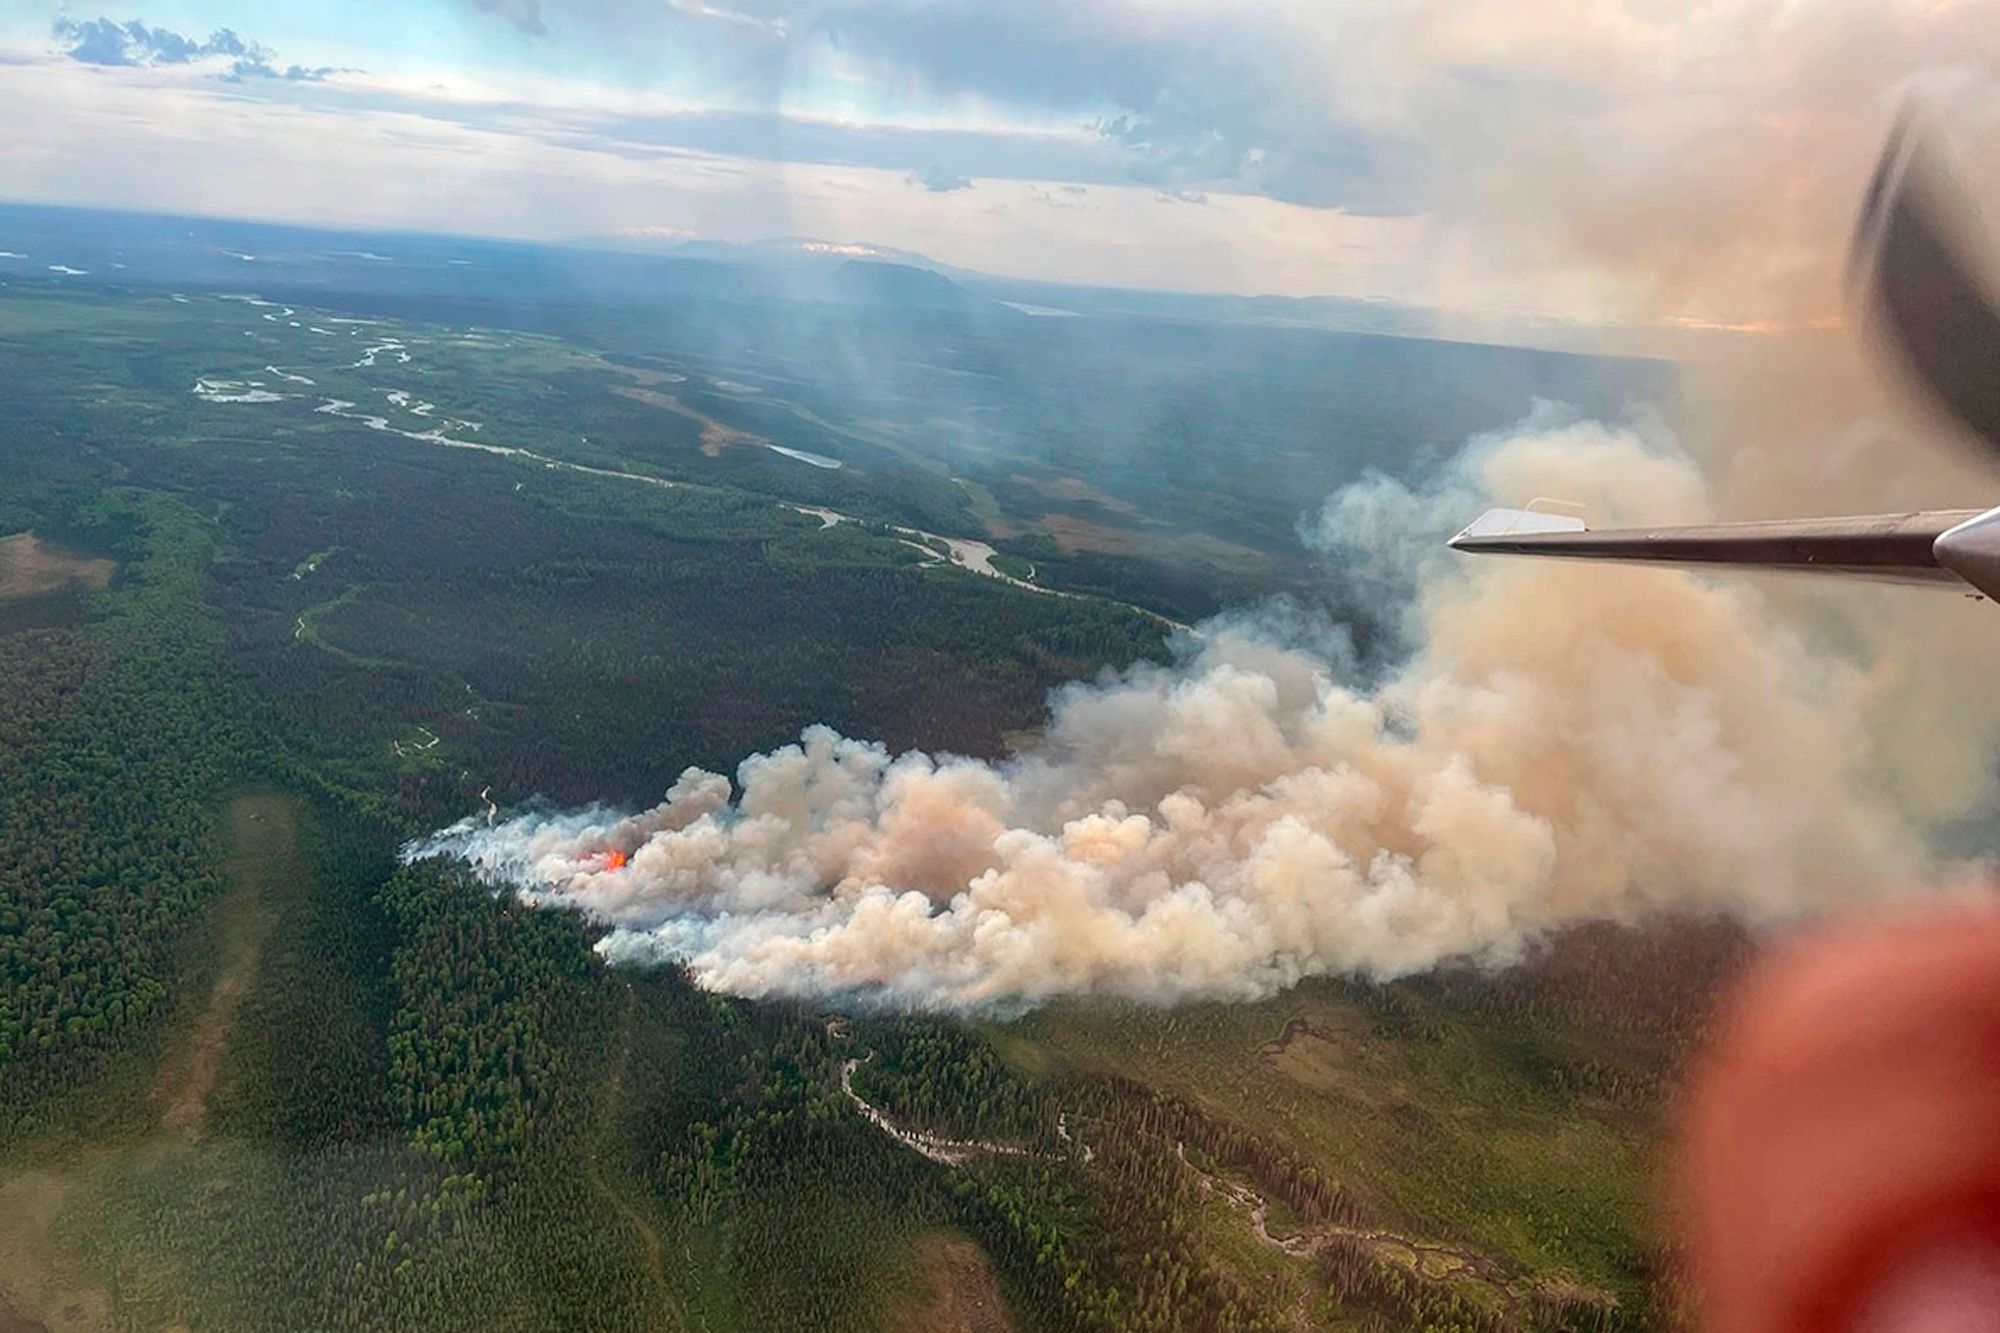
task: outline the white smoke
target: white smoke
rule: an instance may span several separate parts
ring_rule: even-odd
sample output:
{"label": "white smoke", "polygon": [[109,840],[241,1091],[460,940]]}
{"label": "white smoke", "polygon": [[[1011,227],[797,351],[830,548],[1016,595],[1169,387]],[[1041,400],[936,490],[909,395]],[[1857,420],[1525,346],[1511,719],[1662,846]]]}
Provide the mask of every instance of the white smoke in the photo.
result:
{"label": "white smoke", "polygon": [[[1459,957],[1505,961],[1540,933],[1586,919],[1634,920],[1664,908],[1727,911],[1754,922],[1875,901],[1933,876],[1920,828],[1890,799],[1871,740],[1872,661],[1811,650],[1774,618],[1757,587],[1662,571],[1458,558],[1440,540],[1487,496],[1564,495],[1609,521],[1700,520],[1708,503],[1700,472],[1655,432],[1558,421],[1544,413],[1511,434],[1475,442],[1423,493],[1377,478],[1334,496],[1313,536],[1406,597],[1413,654],[1388,680],[1360,683],[1332,628],[1293,608],[1226,616],[1179,640],[1176,661],[1058,690],[1041,740],[1004,762],[903,754],[812,727],[798,744],[745,760],[736,781],[690,769],[655,808],[636,814],[525,815],[489,828],[468,820],[407,851],[462,856],[533,903],[579,908],[613,927],[600,947],[611,960],[682,960],[705,986],[739,995],[832,997],[951,1009],[1022,1007],[1062,996],[1102,993],[1153,1002],[1266,996],[1313,974],[1395,977]],[[1982,754],[1983,735],[1954,742]]]}

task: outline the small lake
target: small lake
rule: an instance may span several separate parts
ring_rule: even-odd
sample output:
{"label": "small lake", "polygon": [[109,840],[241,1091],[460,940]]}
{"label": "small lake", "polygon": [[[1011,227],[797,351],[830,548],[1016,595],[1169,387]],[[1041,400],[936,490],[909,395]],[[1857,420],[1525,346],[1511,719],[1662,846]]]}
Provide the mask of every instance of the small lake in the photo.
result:
{"label": "small lake", "polygon": [[844,462],[814,453],[775,444],[767,444],[767,448],[774,452],[818,468],[831,470],[843,468]]}

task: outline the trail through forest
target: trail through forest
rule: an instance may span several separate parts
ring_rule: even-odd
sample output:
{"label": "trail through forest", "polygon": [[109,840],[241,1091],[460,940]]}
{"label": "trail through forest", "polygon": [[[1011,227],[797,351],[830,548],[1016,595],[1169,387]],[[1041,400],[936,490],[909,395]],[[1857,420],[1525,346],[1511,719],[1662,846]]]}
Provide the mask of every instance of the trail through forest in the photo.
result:
{"label": "trail through forest", "polygon": [[0,1175],[0,1333],[92,1333],[120,1326],[113,1291],[91,1261],[64,1234],[82,1209],[85,1217],[111,1181],[126,1171],[154,1164],[199,1138],[239,1005],[256,977],[261,951],[277,916],[265,894],[284,877],[309,874],[299,843],[298,809],[294,798],[272,792],[236,797],[221,814],[226,891],[209,909],[214,953],[213,977],[204,1003],[171,1039],[146,1096],[160,1114],[157,1128],[118,1145],[102,1145]]}
{"label": "trail through forest", "polygon": [[225,866],[228,890],[211,910],[217,960],[215,978],[206,1003],[191,1031],[168,1052],[153,1086],[154,1100],[162,1106],[162,1126],[188,1140],[200,1138],[208,1104],[239,1003],[254,979],[263,946],[276,917],[266,898],[266,888],[281,878],[302,877],[308,873],[298,843],[297,813],[291,798],[267,793],[238,797],[224,810],[223,827],[228,850]]}
{"label": "trail through forest", "polygon": [[673,1312],[676,1326],[685,1326],[684,1312],[679,1308],[667,1275],[665,1247],[657,1229],[637,1204],[612,1181],[637,1179],[631,1170],[614,1161],[608,1174],[604,1159],[616,1151],[620,1119],[624,1109],[626,1077],[632,1058],[631,1040],[635,1017],[635,1000],[626,986],[624,1009],[612,1055],[608,1058],[598,1097],[598,1120],[596,1138],[585,1158],[587,1179],[592,1189],[607,1201],[616,1213],[635,1231],[642,1244],[648,1278],[657,1293],[661,1308]]}

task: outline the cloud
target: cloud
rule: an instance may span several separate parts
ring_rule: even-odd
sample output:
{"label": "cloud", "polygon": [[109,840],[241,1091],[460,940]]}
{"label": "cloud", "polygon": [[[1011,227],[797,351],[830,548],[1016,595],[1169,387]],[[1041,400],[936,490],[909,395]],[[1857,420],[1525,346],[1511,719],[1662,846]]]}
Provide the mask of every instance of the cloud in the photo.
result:
{"label": "cloud", "polygon": [[973,181],[969,178],[933,166],[913,170],[907,178],[910,183],[932,193],[949,193],[973,188]]}
{"label": "cloud", "polygon": [[1312,206],[1376,213],[1409,212],[1417,203],[1406,167],[1414,158],[1399,137],[1362,126],[1314,64],[1336,19],[1304,6],[1161,5],[1129,0],[1080,5],[1038,0],[996,7],[964,0],[925,4],[896,0],[858,0],[821,9],[810,31],[834,49],[942,95],[975,97],[1032,113],[1071,113],[1122,154],[1126,179],[1169,191],[1229,190]]}
{"label": "cloud", "polygon": [[[697,153],[752,161],[881,169],[889,189],[923,203],[909,182],[978,181],[982,206],[1030,212],[1028,188],[1139,186],[1153,203],[1268,201],[1302,210],[1287,230],[1327,227],[1330,248],[1354,235],[1304,211],[1393,220],[1413,233],[1427,277],[1417,285],[1377,264],[1329,268],[1324,290],[1606,324],[1661,324],[1713,329],[1822,321],[1840,312],[1839,252],[1892,107],[1910,87],[1973,83],[1969,70],[2000,67],[2000,0],[1882,0],[1788,7],[1774,23],[1767,0],[1720,0],[1693,9],[1605,0],[1567,0],[1551,12],[1505,0],[1412,0],[1407,4],[1278,0],[1251,8],[1209,0],[1015,0],[1004,6],[961,0],[459,0],[526,32],[551,34],[563,58],[530,80],[513,66],[481,67],[478,48],[445,56],[448,92],[412,79],[341,90],[357,110],[378,109],[656,166]],[[179,64],[282,91],[335,73],[325,66],[285,62],[227,30],[204,39],[105,18],[57,23],[70,59],[95,64]],[[1991,99],[1953,118],[1971,161],[1991,160],[2000,128]],[[1163,253],[1198,227],[1187,207],[1170,229],[1153,224],[1146,241],[1167,281],[1189,265]],[[1268,285],[1247,258],[1218,255],[1247,284]],[[1051,214],[1085,227],[1090,210]]]}
{"label": "cloud", "polygon": [[[883,139],[883,164],[814,165],[812,157],[764,158],[643,145],[585,115],[400,93],[378,76],[305,84],[112,71],[115,77],[64,58],[9,64],[0,80],[0,121],[62,126],[65,149],[54,153],[33,139],[0,142],[0,175],[16,198],[338,226],[397,228],[548,239],[604,234],[626,225],[679,226],[719,240],[749,242],[780,234],[867,240],[984,273],[1117,285],[1304,291],[1332,289],[1357,266],[1331,244],[1340,239],[1379,240],[1387,257],[1367,263],[1387,291],[1408,286],[1394,271],[1410,251],[1407,223],[1327,218],[1250,198],[1216,196],[1208,209],[1161,205],[1146,188],[1089,187],[1088,208],[1059,211],[1030,205],[1030,183],[975,173],[979,192],[937,197],[909,186],[907,171],[937,157],[917,141]],[[938,207],[953,203],[952,226],[939,227]],[[898,141],[912,150],[892,168]],[[226,159],[212,151],[218,141],[232,145]]]}
{"label": "cloud", "polygon": [[[925,104],[980,108],[958,125],[1017,138],[1027,163],[1002,172],[946,148],[896,166],[954,176],[1139,184],[1174,192],[1233,192],[1375,214],[1407,213],[1412,205],[1399,141],[1364,131],[1338,109],[1309,65],[1322,39],[1308,17],[1185,3],[1162,7],[1147,0],[1099,0],[1081,5],[1052,0],[762,0],[466,0],[532,31],[558,31],[566,50],[634,87],[655,84],[663,68],[679,68],[712,104],[785,110],[789,119],[839,121],[866,138],[897,122],[896,108]],[[855,100],[888,113],[877,122],[851,114]]]}
{"label": "cloud", "polygon": [[[1515,0],[1418,0],[1396,5],[1290,0],[1245,7],[1208,0],[1016,0],[1004,6],[977,0],[765,0],[754,12],[790,32],[781,63],[764,43],[711,33],[699,50],[699,68],[794,111],[812,106],[817,91],[866,89],[901,107],[978,107],[989,123],[1070,124],[1094,136],[1114,179],[1180,193],[1241,194],[1352,214],[1424,216],[1459,234],[1439,237],[1441,266],[1497,241],[1520,249],[1492,267],[1521,290],[1476,294],[1482,302],[1624,301],[1623,317],[1686,315],[1719,323],[1756,322],[1755,303],[1795,301],[1830,231],[1845,231],[1892,106],[1912,85],[1971,81],[1970,71],[2000,67],[2000,4],[1993,0],[1882,0],[1773,8],[1764,0],[1722,0],[1694,7],[1582,0],[1524,10]],[[550,0],[645,50],[680,39],[656,13],[607,0]],[[1714,270],[1718,281],[1686,310],[1652,310],[1663,293],[1679,298],[1691,269]],[[1015,178],[1078,181],[1069,147],[1048,143],[1050,168]],[[942,151],[913,164],[986,180],[999,174]],[[1559,294],[1533,270],[1551,259],[1565,267]],[[1990,109],[1957,119],[1968,129],[1997,122]],[[1714,255],[1706,242],[1719,234],[1732,248]]]}
{"label": "cloud", "polygon": [[151,28],[136,19],[122,24],[104,17],[81,21],[59,16],[53,23],[54,36],[67,45],[66,53],[71,59],[88,64],[125,67],[192,63],[214,57],[257,58],[258,50],[227,28],[216,29],[206,41],[196,41],[165,28]]}
{"label": "cloud", "polygon": [[697,238],[697,233],[685,228],[654,224],[634,224],[612,228],[607,235],[622,240],[640,242],[653,245],[677,245]]}
{"label": "cloud", "polygon": [[1031,184],[1028,189],[1028,199],[1049,209],[1062,210],[1078,210],[1088,208],[1088,191],[1081,187],[1068,185],[1051,188]]}
{"label": "cloud", "polygon": [[290,82],[322,82],[335,74],[353,71],[333,66],[305,67],[295,63],[279,68],[259,56],[234,61],[225,77],[234,80],[249,78],[266,78]]}
{"label": "cloud", "polygon": [[501,19],[523,33],[534,36],[545,36],[548,30],[543,17],[540,0],[471,0],[472,7],[478,11]]}
{"label": "cloud", "polygon": [[234,81],[257,78],[294,82],[320,82],[344,70],[331,66],[309,67],[294,63],[279,67],[271,50],[247,40],[228,27],[215,29],[206,40],[198,41],[163,27],[150,27],[137,19],[121,23],[102,17],[82,21],[59,16],[51,27],[68,58],[81,63],[110,67],[139,67],[215,65],[218,77]]}
{"label": "cloud", "polygon": [[[708,110],[645,115],[545,112],[540,121],[547,131],[604,151],[632,155],[684,149],[769,160],[874,167],[928,180],[1080,181],[1100,185],[1130,183],[1129,167],[1115,147],[1084,132],[1065,134],[997,128],[917,127],[866,123],[809,115],[798,109]],[[449,114],[449,110],[432,107],[431,114]]]}
{"label": "cloud", "polygon": [[747,12],[692,0],[667,0],[667,7],[676,12],[695,18],[712,20],[757,30],[778,37],[788,36],[790,23],[783,17],[768,18]]}

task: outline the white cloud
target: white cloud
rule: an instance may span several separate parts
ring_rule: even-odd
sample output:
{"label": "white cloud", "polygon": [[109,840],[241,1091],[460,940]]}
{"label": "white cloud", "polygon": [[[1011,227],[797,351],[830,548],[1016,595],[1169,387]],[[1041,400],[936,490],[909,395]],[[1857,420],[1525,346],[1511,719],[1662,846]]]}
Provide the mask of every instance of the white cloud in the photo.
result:
{"label": "white cloud", "polygon": [[539,0],[471,0],[473,7],[480,12],[490,14],[510,24],[524,33],[535,36],[545,35],[547,29],[542,17]]}
{"label": "white cloud", "polygon": [[[1991,109],[1965,90],[1970,72],[2000,68],[2000,0],[1718,0],[1697,6],[1582,0],[1523,6],[1516,0],[1277,0],[1254,6],[1195,0],[794,0],[753,6],[760,16],[787,20],[792,51],[770,94],[792,109],[835,104],[843,86],[861,107],[981,108],[990,119],[1059,121],[1096,130],[1119,175],[1175,193],[1245,194],[1345,211],[1415,211],[1438,220],[1431,295],[1438,303],[1735,325],[1822,319],[1837,309],[1844,237],[1895,102],[1915,84],[1949,91],[1966,134],[1991,133]],[[647,7],[606,0],[570,0],[583,32],[645,34]],[[998,174],[941,155],[920,164],[979,179]],[[717,48],[716,65],[770,74],[770,65]]]}
{"label": "white cloud", "polygon": [[765,18],[746,12],[691,0],[666,0],[668,7],[676,12],[698,18],[708,19],[754,29],[779,37],[787,35],[790,26],[785,18]]}
{"label": "white cloud", "polygon": [[769,162],[651,145],[643,156],[617,150],[585,135],[553,134],[537,115],[475,120],[372,106],[346,91],[322,87],[291,98],[252,97],[176,69],[100,70],[47,61],[12,66],[0,86],[0,115],[41,126],[41,134],[0,141],[0,173],[16,196],[83,205],[130,207],[134,199],[163,210],[369,227],[406,227],[530,238],[560,238],[646,226],[741,242],[779,235],[813,235],[924,252],[946,262],[997,273],[1090,282],[1219,290],[1396,292],[1410,287],[1417,226],[1408,220],[1346,218],[1248,197],[1215,198],[1207,209],[1161,203],[1149,187],[1092,188],[1093,209],[1061,212],[1018,207],[1062,188],[1054,182],[982,181],[978,191],[911,190],[903,170]]}
{"label": "white cloud", "polygon": [[[1510,0],[1417,0],[1393,6],[1284,0],[1248,9],[1211,0],[753,0],[475,0],[518,26],[545,28],[532,65],[441,50],[326,89],[264,86],[244,123],[270,135],[269,155],[326,151],[287,137],[303,122],[369,146],[274,170],[345,219],[358,211],[346,176],[364,176],[358,196],[398,225],[443,225],[407,171],[430,168],[418,149],[478,141],[491,160],[443,168],[479,178],[482,230],[547,235],[673,213],[673,225],[734,236],[803,230],[853,235],[1046,276],[1415,298],[1444,307],[1720,328],[1823,322],[1839,312],[1839,259],[1870,161],[1897,98],[1917,83],[1945,90],[1977,159],[2000,125],[1968,70],[2000,66],[2000,0],[1808,0],[1774,9],[1764,0],[1721,0],[1691,9],[1594,0],[1524,8]],[[127,151],[49,117],[94,112],[74,98],[37,105],[21,81],[4,92],[23,120],[113,159]],[[12,192],[77,197],[104,174],[85,158],[68,181],[49,167],[8,178]],[[125,108],[127,135],[181,136],[181,107]],[[580,180],[608,182],[591,198],[562,197],[538,174],[556,165]],[[237,210],[250,182],[216,178],[200,189]],[[1021,208],[1037,201],[1069,202],[1056,186],[1091,186],[1091,208]],[[116,68],[93,87],[105,99],[146,72]],[[1354,212],[1411,213],[1402,223],[1362,223]],[[1021,229],[1011,245],[981,231],[1002,221]]]}
{"label": "white cloud", "polygon": [[650,224],[632,224],[613,228],[608,234],[616,238],[655,243],[673,243],[696,239],[695,233],[682,228]]}

